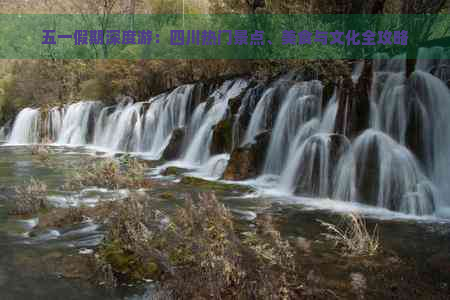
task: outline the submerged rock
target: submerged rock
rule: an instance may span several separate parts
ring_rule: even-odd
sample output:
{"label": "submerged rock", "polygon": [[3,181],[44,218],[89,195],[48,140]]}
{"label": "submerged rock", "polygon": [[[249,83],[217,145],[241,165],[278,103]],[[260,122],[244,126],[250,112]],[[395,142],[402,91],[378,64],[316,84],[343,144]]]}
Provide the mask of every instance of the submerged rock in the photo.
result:
{"label": "submerged rock", "polygon": [[270,141],[271,131],[265,131],[255,136],[255,143],[250,143],[235,149],[232,153],[223,177],[226,180],[243,180],[257,176],[262,171],[268,146]]}
{"label": "submerged rock", "polygon": [[181,153],[183,140],[185,135],[185,129],[183,128],[178,128],[174,130],[173,131],[171,137],[168,144],[163,153],[162,158],[166,160],[173,160],[177,158],[178,158]]}

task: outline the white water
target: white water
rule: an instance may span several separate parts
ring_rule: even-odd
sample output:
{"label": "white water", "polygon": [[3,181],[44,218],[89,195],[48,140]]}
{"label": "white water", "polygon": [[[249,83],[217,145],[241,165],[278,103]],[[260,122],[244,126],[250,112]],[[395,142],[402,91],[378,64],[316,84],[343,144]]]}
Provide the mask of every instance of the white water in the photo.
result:
{"label": "white water", "polygon": [[304,124],[314,118],[318,118],[321,113],[322,84],[318,81],[311,81],[296,84],[290,88],[284,100],[276,121],[272,134],[264,169],[264,174],[279,174],[282,170],[286,162],[287,152],[290,148],[286,146],[291,144]]}
{"label": "white water", "polygon": [[10,136],[8,140],[8,144],[33,144],[39,142],[40,132],[40,114],[39,109],[25,108],[18,115],[14,123]]}
{"label": "white water", "polygon": [[[370,126],[352,141],[334,134],[339,102],[335,94],[322,109],[322,84],[317,80],[303,82],[294,77],[276,82],[267,87],[248,89],[235,116],[232,130],[233,148],[254,142],[254,137],[268,128],[272,133],[261,177],[253,181],[258,188],[289,197],[296,195],[336,199],[415,215],[441,215],[450,210],[450,121],[450,95],[446,84],[429,73],[441,68],[440,61],[418,61],[416,72],[407,80],[404,75],[405,63],[402,56],[389,60],[381,54],[375,62],[370,99]],[[229,100],[245,91],[249,83],[243,79],[225,82],[203,102],[193,108],[191,101],[194,85],[181,86],[168,93],[157,96],[145,102],[135,102],[129,98],[113,106],[103,108],[99,102],[86,101],[52,109],[44,115],[37,109],[25,108],[17,116],[8,139],[8,144],[29,144],[41,142],[46,138],[59,144],[95,146],[109,151],[134,152],[151,159],[159,159],[175,129],[184,127],[185,133],[180,157],[173,165],[195,170],[192,174],[212,179],[219,179],[223,173],[230,157],[229,153],[211,156],[210,149],[214,126],[224,118],[230,117],[228,109]],[[250,113],[247,129],[244,135],[238,117]],[[354,68],[353,81],[358,82],[364,66],[360,63]],[[274,109],[279,110],[275,118]]]}
{"label": "white water", "polygon": [[80,102],[72,104],[68,106],[63,118],[62,125],[58,136],[57,143],[67,145],[86,145],[88,141],[88,134],[89,124],[90,118],[95,118],[97,117],[90,114],[94,114],[96,109],[98,109],[100,104],[96,102],[90,101]]}
{"label": "white water", "polygon": [[199,106],[199,110],[194,113],[193,124],[193,128],[196,128],[195,134],[192,137],[190,144],[185,153],[183,159],[187,164],[201,164],[207,162],[210,156],[210,148],[209,150],[213,132],[212,130],[214,125],[224,118],[228,107],[228,100],[239,95],[247,87],[248,82],[244,80],[237,80],[235,81],[227,81],[215,92],[211,96],[211,102],[209,110],[206,108],[206,104]]}

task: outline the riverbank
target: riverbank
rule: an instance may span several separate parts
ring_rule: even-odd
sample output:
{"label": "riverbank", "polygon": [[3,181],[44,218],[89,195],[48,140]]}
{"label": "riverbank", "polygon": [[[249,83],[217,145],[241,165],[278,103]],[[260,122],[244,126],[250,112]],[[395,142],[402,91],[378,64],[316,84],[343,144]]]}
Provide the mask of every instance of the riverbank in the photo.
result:
{"label": "riverbank", "polygon": [[[275,198],[245,198],[245,192],[235,193],[233,189],[220,188],[216,189],[212,186],[187,186],[179,182],[173,177],[153,177],[154,186],[145,193],[152,211],[158,210],[171,214],[177,209],[185,205],[186,195],[196,191],[216,191],[217,198],[231,210],[232,220],[239,232],[254,230],[258,219],[270,216],[276,229],[280,231],[283,238],[290,242],[296,251],[296,266],[299,271],[302,296],[306,298],[322,299],[356,297],[368,299],[376,299],[390,297],[426,299],[444,297],[448,291],[447,248],[450,244],[448,237],[449,227],[447,223],[400,220],[367,219],[368,227],[378,226],[382,250],[378,256],[361,258],[346,256],[322,235],[326,231],[317,220],[322,220],[336,224],[341,223],[341,217],[333,212],[318,210],[295,204],[285,205]],[[93,293],[86,299],[105,299],[100,296],[96,298],[91,295],[105,292],[102,282],[92,280],[92,257],[100,248],[102,238],[107,232],[104,222],[120,205],[123,191],[105,191],[97,188],[97,192],[79,191],[74,194],[79,196],[78,201],[71,201],[71,197],[65,198],[66,204],[86,203],[80,207],[87,210],[81,214],[90,219],[89,223],[67,224],[52,221],[64,219],[68,208],[52,210],[40,217],[40,225],[31,229],[32,235],[24,236],[11,228],[23,228],[23,222],[11,217],[2,218],[2,231],[11,236],[4,241],[14,250],[14,255],[23,257],[20,262],[6,264],[18,270],[33,270],[34,274],[42,274],[43,278],[55,276],[51,281],[62,288],[75,282],[88,282],[91,286],[86,293]],[[79,150],[59,148],[56,153],[50,150],[52,165],[45,166],[32,158],[31,149],[24,147],[17,148],[1,147],[3,160],[0,168],[4,174],[18,171],[46,182],[52,191],[64,183],[60,175],[50,176],[53,171],[57,174],[79,159],[90,159]],[[103,214],[93,206],[93,197],[98,200],[118,199]],[[10,185],[20,184],[22,179],[3,175],[0,180],[4,185],[6,179]],[[34,252],[43,253],[37,262]],[[28,279],[21,284],[29,285],[34,283]],[[102,226],[93,230],[95,222]],[[118,290],[122,290],[125,286],[119,285]],[[22,229],[22,233],[31,231]]]}

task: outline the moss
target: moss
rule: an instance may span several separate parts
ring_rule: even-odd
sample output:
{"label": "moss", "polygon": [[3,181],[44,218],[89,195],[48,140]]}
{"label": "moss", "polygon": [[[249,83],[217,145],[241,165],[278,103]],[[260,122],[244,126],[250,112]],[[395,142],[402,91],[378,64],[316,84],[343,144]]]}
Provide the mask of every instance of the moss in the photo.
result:
{"label": "moss", "polygon": [[117,241],[105,242],[98,253],[101,259],[111,265],[115,273],[119,276],[124,277],[125,280],[131,282],[136,282],[146,278],[157,279],[161,276],[161,271],[156,262],[152,261],[142,262],[136,254],[131,251],[126,249],[127,246],[116,240]]}
{"label": "moss", "polygon": [[218,130],[220,131],[223,138],[224,138],[224,142],[227,148],[230,149],[231,149],[232,143],[232,124],[231,119],[226,119],[219,122],[219,124],[217,126]]}
{"label": "moss", "polygon": [[174,200],[177,198],[170,192],[165,192],[161,194],[160,197],[166,200]]}
{"label": "moss", "polygon": [[201,188],[216,190],[222,191],[231,190],[236,190],[241,192],[245,192],[252,191],[250,187],[243,186],[241,185],[224,183],[206,180],[204,179],[188,176],[182,178],[181,183],[184,184],[194,186]]}
{"label": "moss", "polygon": [[212,142],[211,147],[211,154],[219,154],[221,153],[230,152],[232,148],[232,119],[224,119],[217,124],[214,129]]}
{"label": "moss", "polygon": [[180,168],[172,166],[171,166],[167,168],[162,172],[162,175],[167,176],[176,176],[180,175],[188,170],[186,169]]}

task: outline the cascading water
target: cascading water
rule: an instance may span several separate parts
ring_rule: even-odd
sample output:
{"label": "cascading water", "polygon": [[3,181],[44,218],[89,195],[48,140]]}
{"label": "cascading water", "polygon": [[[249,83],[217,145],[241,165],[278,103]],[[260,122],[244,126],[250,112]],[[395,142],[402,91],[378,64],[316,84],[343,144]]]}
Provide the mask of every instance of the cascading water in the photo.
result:
{"label": "cascading water", "polygon": [[[181,166],[195,169],[196,174],[216,179],[220,178],[230,160],[230,153],[224,153],[211,157],[210,149],[216,125],[223,120],[232,120],[231,149],[253,151],[255,138],[264,132],[264,143],[258,138],[258,146],[265,144],[258,171],[253,173],[271,179],[270,186],[282,191],[307,197],[330,197],[341,200],[357,202],[415,215],[438,214],[450,206],[447,196],[450,192],[450,124],[447,120],[450,113],[450,95],[448,87],[442,80],[448,59],[442,48],[419,51],[419,57],[427,55],[422,51],[437,51],[443,58],[436,60],[418,60],[416,70],[409,78],[405,78],[405,55],[400,55],[392,59],[381,53],[372,63],[373,73],[369,101],[370,120],[350,142],[344,135],[335,134],[336,122],[340,117],[338,91],[333,94],[326,107],[322,108],[322,85],[318,80],[304,81],[295,76],[283,77],[266,86],[262,83],[247,89],[249,83],[245,80],[227,80],[204,101],[192,101],[195,89],[194,85],[184,85],[144,102],[136,102],[129,97],[114,106],[104,107],[98,102],[84,101],[42,112],[38,109],[26,108],[17,115],[11,130],[2,129],[3,134],[8,136],[7,144],[29,144],[43,142],[54,142],[58,144],[95,146],[114,151],[138,152],[151,159],[160,159],[175,130],[180,128],[178,161]],[[364,63],[357,63],[352,78],[355,87],[366,73]],[[229,100],[243,93],[246,88],[245,94],[229,104]]]}
{"label": "cascading water", "polygon": [[239,95],[248,86],[248,82],[244,80],[237,80],[235,81],[227,81],[216,91],[210,96],[209,102],[199,105],[199,106],[194,113],[193,124],[192,128],[198,128],[192,138],[192,140],[184,155],[183,160],[189,164],[201,164],[207,162],[210,156],[209,146],[210,146],[213,130],[213,126],[223,119],[227,111],[228,105],[228,100]]}
{"label": "cascading water", "polygon": [[138,150],[140,145],[141,132],[142,128],[142,115],[141,111],[143,103],[134,103],[125,100],[115,107],[107,107],[102,109],[95,127],[93,145],[117,151],[128,151],[132,152]]}
{"label": "cascading water", "polygon": [[297,133],[305,123],[312,119],[320,116],[321,110],[322,84],[318,81],[311,81],[309,82],[304,82],[293,85],[289,90],[284,100],[280,111],[276,120],[268,151],[264,169],[264,173],[269,174],[279,174],[283,168],[286,161],[288,147],[295,137]]}
{"label": "cascading water", "polygon": [[249,121],[252,114],[262,94],[265,87],[261,83],[255,87],[249,88],[242,99],[242,102],[234,118],[232,129],[232,149],[234,149],[241,144],[242,132],[246,128],[247,124],[247,120]]}
{"label": "cascading water", "polygon": [[335,188],[334,197],[346,201],[356,201],[407,213],[420,215],[432,213],[435,209],[436,191],[433,185],[422,172],[417,161],[412,153],[405,147],[399,144],[389,136],[379,131],[368,129],[355,140],[350,151],[340,160],[335,177]]}
{"label": "cascading water", "polygon": [[5,140],[7,136],[6,131],[6,130],[5,126],[1,126],[3,127],[0,127],[0,141],[1,141]]}
{"label": "cascading water", "polygon": [[254,111],[244,138],[241,144],[244,145],[248,143],[252,143],[254,141],[254,137],[268,126],[268,119],[271,112],[270,110],[273,100],[274,102],[274,97],[276,90],[275,88],[268,88],[263,94],[261,99],[258,103]]}
{"label": "cascading water", "polygon": [[148,131],[151,136],[151,146],[149,149],[150,155],[159,158],[167,145],[174,129],[185,127],[188,119],[187,112],[188,114],[188,107],[194,87],[194,85],[186,85],[177,88],[166,97],[163,102],[161,107],[158,106],[148,115],[149,119],[149,126],[153,126],[153,131]]}
{"label": "cascading water", "polygon": [[61,130],[62,122],[62,113],[60,109],[58,108],[54,108],[48,111],[48,112],[46,128],[47,130],[48,140],[53,142],[58,140],[59,134]]}
{"label": "cascading water", "polygon": [[349,142],[343,136],[319,133],[311,136],[304,141],[296,151],[291,151],[286,167],[281,175],[280,182],[281,188],[289,192],[296,192],[301,195],[327,197],[330,196],[331,186],[331,182],[333,178],[333,172],[334,168],[333,164],[336,160],[347,147]]}
{"label": "cascading water", "polygon": [[87,101],[85,102],[80,102],[69,105],[63,119],[61,128],[59,136],[57,142],[58,144],[73,145],[86,145],[90,138],[90,131],[89,133],[90,128],[94,122],[96,117],[96,112],[100,106],[99,102]]}
{"label": "cascading water", "polygon": [[10,136],[8,140],[8,144],[34,144],[39,142],[40,134],[40,113],[39,109],[25,108],[18,115],[14,123]]}

